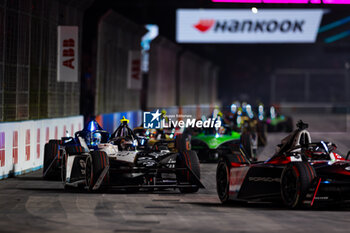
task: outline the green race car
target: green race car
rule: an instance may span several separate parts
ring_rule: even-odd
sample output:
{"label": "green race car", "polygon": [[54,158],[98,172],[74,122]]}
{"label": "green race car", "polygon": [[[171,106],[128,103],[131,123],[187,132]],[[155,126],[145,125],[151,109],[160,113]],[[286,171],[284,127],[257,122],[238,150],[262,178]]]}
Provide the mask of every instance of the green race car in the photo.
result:
{"label": "green race car", "polygon": [[251,137],[249,134],[236,132],[228,127],[224,126],[217,129],[211,128],[192,130],[191,135],[191,146],[192,150],[196,151],[200,161],[215,161],[219,159],[222,155],[231,154],[239,147],[250,160],[253,156],[251,142]]}

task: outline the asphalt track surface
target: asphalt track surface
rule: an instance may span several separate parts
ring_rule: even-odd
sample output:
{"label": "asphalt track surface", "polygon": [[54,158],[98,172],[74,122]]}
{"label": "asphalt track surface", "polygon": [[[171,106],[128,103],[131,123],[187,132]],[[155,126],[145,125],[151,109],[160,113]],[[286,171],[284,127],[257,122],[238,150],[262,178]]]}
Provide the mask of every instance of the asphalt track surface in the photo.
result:
{"label": "asphalt track surface", "polygon": [[[32,173],[19,177],[0,181],[0,232],[113,232],[122,233],[139,232],[143,233],[158,232],[250,232],[350,232],[350,207],[329,207],[320,209],[302,210],[289,210],[280,205],[261,203],[235,204],[224,206],[220,203],[216,193],[215,176],[216,164],[201,164],[202,180],[206,188],[195,194],[181,194],[177,191],[172,190],[160,192],[143,192],[132,194],[114,191],[108,191],[104,193],[72,192],[64,191],[60,182],[45,181],[41,179],[41,172]],[[350,146],[350,138],[347,132],[326,132],[312,135],[315,140],[321,139],[330,140],[338,144],[341,151],[345,154]],[[269,145],[259,151],[259,158],[266,159],[273,153],[275,146],[286,134],[282,133],[268,135]]]}

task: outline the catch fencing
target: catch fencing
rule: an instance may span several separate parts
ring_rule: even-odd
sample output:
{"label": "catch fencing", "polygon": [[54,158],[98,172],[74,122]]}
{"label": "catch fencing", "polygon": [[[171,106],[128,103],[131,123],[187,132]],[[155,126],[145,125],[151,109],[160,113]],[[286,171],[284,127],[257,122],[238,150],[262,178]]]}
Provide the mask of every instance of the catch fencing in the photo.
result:
{"label": "catch fencing", "polygon": [[81,45],[83,16],[85,9],[91,4],[92,0],[69,0],[65,1],[55,0],[0,0],[0,121],[10,121],[58,117],[78,115],[80,108],[80,77],[78,82],[57,82],[57,25],[73,25],[79,27],[79,45]]}

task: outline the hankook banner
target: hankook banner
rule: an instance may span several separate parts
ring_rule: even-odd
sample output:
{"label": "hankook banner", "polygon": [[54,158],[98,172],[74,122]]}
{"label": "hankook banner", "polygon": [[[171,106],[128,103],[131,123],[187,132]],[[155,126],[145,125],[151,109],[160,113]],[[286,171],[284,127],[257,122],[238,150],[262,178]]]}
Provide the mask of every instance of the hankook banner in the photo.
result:
{"label": "hankook banner", "polygon": [[78,82],[78,63],[79,65],[78,58],[78,26],[58,26],[58,35],[57,68],[57,82]]}
{"label": "hankook banner", "polygon": [[324,10],[318,9],[259,9],[258,13],[253,13],[250,9],[240,10],[204,9],[178,9],[177,12],[176,38],[178,43],[313,43],[316,39],[318,30]]}

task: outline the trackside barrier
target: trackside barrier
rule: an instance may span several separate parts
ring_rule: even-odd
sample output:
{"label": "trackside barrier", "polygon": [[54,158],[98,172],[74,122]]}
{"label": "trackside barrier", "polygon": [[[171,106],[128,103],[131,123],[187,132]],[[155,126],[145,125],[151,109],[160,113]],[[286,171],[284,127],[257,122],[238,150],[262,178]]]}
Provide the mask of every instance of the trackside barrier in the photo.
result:
{"label": "trackside barrier", "polygon": [[83,125],[83,116],[74,116],[70,117],[38,120],[17,122],[10,122],[0,123],[0,179],[3,179],[13,175],[15,176],[40,169],[43,165],[44,145],[51,139],[59,139],[63,136],[65,136],[67,131],[69,135],[73,136],[75,132],[82,129]]}
{"label": "trackside barrier", "polygon": [[[111,133],[118,127],[120,123],[120,119],[122,119],[124,115],[129,121],[129,127],[134,128],[143,125],[143,111],[137,110],[139,111],[119,112],[115,113],[101,114],[96,117],[96,121],[100,124],[103,129]],[[153,111],[157,109],[161,110],[165,109],[168,115],[174,115],[179,114],[188,115],[192,115],[193,118],[199,118],[203,115],[207,116],[211,114],[213,107],[210,105],[203,104],[201,105],[189,105],[180,107],[176,106],[164,108],[152,108],[148,111]]]}

